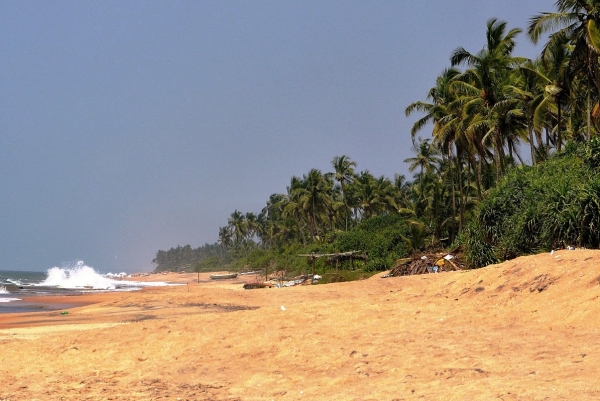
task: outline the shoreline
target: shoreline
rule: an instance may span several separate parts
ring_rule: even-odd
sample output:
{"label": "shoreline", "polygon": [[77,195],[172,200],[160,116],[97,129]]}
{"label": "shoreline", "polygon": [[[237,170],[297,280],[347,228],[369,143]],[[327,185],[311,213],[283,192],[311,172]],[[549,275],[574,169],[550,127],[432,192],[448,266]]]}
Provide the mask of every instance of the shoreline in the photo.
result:
{"label": "shoreline", "polygon": [[[135,290],[125,291],[111,291],[99,290],[95,292],[80,292],[53,294],[27,295],[22,297],[13,305],[5,307],[13,311],[0,312],[0,329],[35,327],[51,325],[61,325],[93,320],[95,318],[103,321],[104,317],[94,317],[89,313],[82,314],[82,309],[96,305],[114,302],[131,297],[135,298],[135,294],[150,294],[167,292],[171,290],[189,292],[189,286],[241,286],[246,282],[254,281],[254,276],[247,276],[241,279],[217,282],[208,278],[212,273],[200,273],[200,283],[197,283],[197,273],[172,273],[139,277],[123,278],[123,281],[152,282],[164,282],[168,284],[164,286],[150,286]],[[62,310],[70,313],[61,315]],[[18,310],[22,308],[28,310]]]}

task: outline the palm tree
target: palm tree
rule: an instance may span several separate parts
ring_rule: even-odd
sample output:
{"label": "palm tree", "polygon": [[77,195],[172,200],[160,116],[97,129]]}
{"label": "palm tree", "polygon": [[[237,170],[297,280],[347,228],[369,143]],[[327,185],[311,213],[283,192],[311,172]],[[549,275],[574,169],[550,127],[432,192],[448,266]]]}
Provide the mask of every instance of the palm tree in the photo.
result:
{"label": "palm tree", "polygon": [[413,142],[417,133],[429,123],[439,124],[442,120],[447,119],[448,114],[444,107],[454,100],[455,96],[450,87],[450,83],[460,75],[460,71],[455,68],[446,68],[436,80],[436,85],[430,89],[427,95],[427,99],[431,100],[431,103],[418,101],[411,104],[406,108],[405,113],[408,118],[415,110],[427,114],[416,122],[415,122],[411,130],[411,135]]}
{"label": "palm tree", "polygon": [[[510,82],[512,68],[524,63],[525,59],[511,56],[516,45],[515,38],[522,30],[515,28],[506,32],[506,22],[490,19],[487,23],[486,44],[482,50],[474,55],[461,47],[457,48],[451,56],[451,62],[453,66],[465,64],[469,67],[461,76],[452,82],[451,87],[462,99],[464,116],[470,116],[466,131],[471,141],[492,146],[497,181],[505,166],[505,158],[504,147],[509,137],[509,129],[516,128],[514,124],[510,127],[509,122],[520,123],[515,119],[524,117],[520,111],[519,99],[509,98],[505,88]],[[485,157],[484,152],[480,149],[480,157]],[[513,147],[513,143],[509,143],[509,152]],[[520,134],[511,141],[521,137]]]}
{"label": "palm tree", "polygon": [[[554,142],[558,151],[561,150],[563,135],[563,110],[568,103],[570,90],[570,80],[568,72],[568,67],[571,56],[571,50],[566,37],[562,35],[562,40],[556,38],[545,48],[544,58],[537,62],[526,64],[520,68],[526,80],[536,82],[539,88],[536,94],[532,96],[531,106],[533,107],[532,121],[533,129],[539,135],[544,126],[551,131],[555,132],[555,138]],[[535,88],[528,88],[534,91]]]}
{"label": "palm tree", "polygon": [[371,217],[372,213],[371,204],[377,203],[371,199],[375,198],[374,191],[375,193],[374,184],[375,178],[371,175],[369,171],[366,170],[359,173],[349,189],[355,204],[355,214],[357,219],[365,219]]}
{"label": "palm tree", "polygon": [[264,248],[268,248],[272,246],[276,236],[277,236],[279,226],[284,219],[284,210],[287,203],[287,197],[282,194],[271,194],[265,207],[261,211],[257,218],[258,227],[257,228],[257,234],[260,238]]}
{"label": "palm tree", "polygon": [[542,135],[541,130],[536,130],[534,124],[535,111],[541,101],[544,92],[538,72],[543,67],[540,60],[530,60],[517,70],[521,77],[512,88],[515,97],[519,98],[523,103],[524,110],[527,123],[527,128],[529,135],[530,153],[532,164],[536,164],[536,161],[542,157],[542,152],[545,159],[547,155],[541,139]]}
{"label": "palm tree", "polygon": [[407,223],[409,231],[409,236],[402,236],[403,241],[407,244],[408,248],[411,252],[411,253],[415,253],[424,249],[426,245],[426,241],[429,231],[426,225],[422,222],[416,219],[408,219]]}
{"label": "palm tree", "polygon": [[224,249],[227,249],[232,243],[232,235],[231,231],[229,227],[220,227],[219,230],[219,242]]}
{"label": "palm tree", "polygon": [[436,150],[430,143],[428,139],[423,140],[419,137],[419,143],[413,146],[413,150],[415,153],[415,157],[405,159],[404,163],[410,163],[408,170],[412,172],[418,168],[420,169],[419,178],[421,185],[421,193],[423,193],[424,173],[428,173],[432,171],[439,160]]}
{"label": "palm tree", "polygon": [[[304,228],[304,224],[306,220],[304,211],[301,206],[300,199],[304,191],[303,187],[304,183],[299,177],[293,176],[291,180],[290,184],[287,188],[287,198],[283,210],[282,216],[284,219],[285,223],[288,223],[287,218],[291,218],[294,221],[297,231],[302,239],[302,243],[306,246],[306,240]],[[289,224],[285,224],[288,229],[285,231],[289,232]]]}
{"label": "palm tree", "polygon": [[[421,102],[412,103],[405,111],[407,117],[415,110],[427,113],[426,116],[417,121],[413,126],[411,133],[414,144],[414,138],[417,132],[424,127],[426,123],[433,122],[433,132],[432,132],[434,143],[442,150],[441,155],[449,160],[453,160],[453,145],[455,145],[457,156],[460,156],[461,151],[459,143],[462,132],[462,104],[457,101],[455,92],[451,90],[451,83],[460,76],[460,71],[455,68],[446,68],[436,80],[436,86],[430,89],[427,96],[431,103]],[[453,218],[456,218],[456,201],[453,166],[453,162],[448,163],[452,197],[452,202]],[[460,165],[460,157],[456,160]]]}
{"label": "palm tree", "polygon": [[356,200],[361,218],[366,219],[385,213],[397,212],[400,208],[396,200],[400,198],[399,190],[390,180],[383,176],[376,178],[367,170],[358,174],[351,188],[350,188]]}
{"label": "palm tree", "polygon": [[276,221],[280,219],[282,215],[284,206],[286,199],[285,195],[281,194],[277,194],[273,193],[275,194],[271,194],[267,202],[266,206],[262,209],[261,213],[265,215],[268,220],[272,221]]}
{"label": "palm tree", "polygon": [[247,228],[245,215],[241,212],[236,209],[230,216],[228,220],[228,225],[231,230],[233,234],[235,245],[241,245],[246,237],[247,233]]}
{"label": "palm tree", "polygon": [[424,216],[421,218],[426,218],[433,235],[432,238],[432,243],[437,244],[440,240],[442,236],[443,225],[446,220],[448,210],[447,187],[444,182],[443,177],[432,177],[427,187],[426,201],[427,205],[424,211]]}
{"label": "palm tree", "polygon": [[351,184],[354,179],[354,167],[356,167],[356,163],[350,160],[349,156],[344,155],[340,156],[336,156],[332,161],[333,166],[335,171],[335,180],[340,184],[344,206],[345,206],[345,231],[349,230],[348,229],[348,206],[346,194],[346,188],[347,184]]}
{"label": "palm tree", "polygon": [[562,42],[567,41],[573,47],[567,70],[570,80],[581,79],[587,81],[587,137],[589,141],[591,134],[591,98],[593,93],[596,97],[600,91],[600,63],[598,57],[600,53],[598,46],[599,42],[598,29],[600,22],[600,3],[596,0],[557,0],[555,4],[558,12],[552,13],[545,12],[531,18],[529,24],[527,34],[533,43],[537,43],[544,33],[552,32],[542,52],[542,59],[548,50],[556,46],[556,42]]}
{"label": "palm tree", "polygon": [[396,196],[396,203],[399,211],[402,209],[406,209],[408,203],[407,196],[409,188],[409,184],[406,180],[406,176],[396,173],[394,176],[394,181],[393,183]]}
{"label": "palm tree", "polygon": [[251,212],[247,212],[245,215],[246,227],[246,238],[250,240],[254,237],[257,231],[258,227],[258,218],[256,214]]}
{"label": "palm tree", "polygon": [[305,212],[310,224],[309,226],[313,239],[317,238],[319,233],[319,226],[322,221],[328,214],[332,204],[331,192],[333,187],[333,183],[330,177],[322,174],[320,170],[315,169],[311,169],[308,174],[304,176],[298,199],[299,207]]}

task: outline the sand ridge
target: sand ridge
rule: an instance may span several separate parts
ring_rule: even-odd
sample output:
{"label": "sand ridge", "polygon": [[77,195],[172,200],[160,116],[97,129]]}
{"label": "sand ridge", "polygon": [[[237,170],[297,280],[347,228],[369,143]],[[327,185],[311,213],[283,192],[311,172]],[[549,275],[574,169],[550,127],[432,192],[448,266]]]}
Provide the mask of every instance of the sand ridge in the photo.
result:
{"label": "sand ridge", "polygon": [[[102,295],[97,303],[70,309],[68,315],[34,313],[0,317],[1,334],[17,327],[35,327],[42,336],[27,338],[0,334],[0,399],[21,400],[167,400],[466,400],[599,400],[600,349],[599,344],[600,251],[564,251],[516,259],[479,270],[383,279],[378,276],[358,282],[276,289],[244,290],[240,287],[247,278],[225,283],[210,282],[205,275],[195,284],[196,274],[159,276],[161,281],[179,280],[187,286],[152,288],[138,292]],[[81,325],[85,330],[57,329],[61,326]]]}

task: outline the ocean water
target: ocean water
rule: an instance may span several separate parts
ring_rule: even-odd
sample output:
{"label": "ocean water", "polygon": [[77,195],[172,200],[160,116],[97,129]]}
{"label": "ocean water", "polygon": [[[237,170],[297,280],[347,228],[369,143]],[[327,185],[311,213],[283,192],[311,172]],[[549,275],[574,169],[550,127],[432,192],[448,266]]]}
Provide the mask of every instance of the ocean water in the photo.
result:
{"label": "ocean water", "polygon": [[[114,273],[101,274],[83,262],[79,261],[70,265],[59,267],[53,267],[44,272],[22,271],[0,271],[0,313],[39,311],[40,310],[49,310],[50,306],[35,301],[35,297],[43,295],[75,295],[83,293],[114,291],[131,291],[138,290],[144,287],[171,285],[165,282],[139,282],[120,279],[128,275],[124,273],[112,274]],[[54,307],[60,309],[60,306]]]}

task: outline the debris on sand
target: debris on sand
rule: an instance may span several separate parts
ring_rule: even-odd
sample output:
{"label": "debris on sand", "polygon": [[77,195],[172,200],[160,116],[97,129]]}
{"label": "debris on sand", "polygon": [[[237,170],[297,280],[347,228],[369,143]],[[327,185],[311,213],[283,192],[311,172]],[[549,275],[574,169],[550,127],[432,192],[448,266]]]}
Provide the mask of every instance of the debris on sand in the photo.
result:
{"label": "debris on sand", "polygon": [[263,283],[256,282],[254,283],[248,283],[244,284],[243,288],[246,289],[251,289],[268,288],[272,288],[273,286],[272,284],[267,282]]}
{"label": "debris on sand", "polygon": [[454,253],[445,253],[441,252],[439,253],[433,253],[423,254],[410,258],[398,259],[395,265],[388,274],[381,277],[392,277],[413,275],[420,274],[437,273],[441,272],[463,270],[464,265]]}

